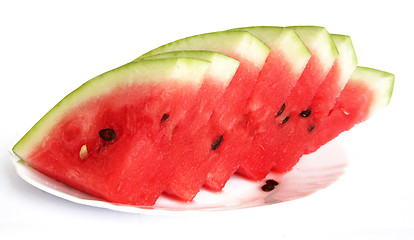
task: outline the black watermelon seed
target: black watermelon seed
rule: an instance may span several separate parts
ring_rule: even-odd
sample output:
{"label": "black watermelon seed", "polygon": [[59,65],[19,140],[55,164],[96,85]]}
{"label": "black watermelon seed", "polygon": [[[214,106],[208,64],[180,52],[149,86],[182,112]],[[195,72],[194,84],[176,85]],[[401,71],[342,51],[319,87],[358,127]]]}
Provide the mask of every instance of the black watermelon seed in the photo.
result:
{"label": "black watermelon seed", "polygon": [[266,179],[266,184],[264,184],[261,188],[263,191],[268,192],[269,192],[275,189],[275,188],[279,183],[276,181],[272,179],[268,179],[267,181]]}
{"label": "black watermelon seed", "polygon": [[262,186],[261,189],[265,192],[269,192],[273,190],[274,190],[275,186],[272,184],[266,184]]}
{"label": "black watermelon seed", "polygon": [[270,179],[266,181],[266,184],[271,184],[275,186],[277,186],[279,183],[276,181],[272,179]]}
{"label": "black watermelon seed", "polygon": [[169,114],[165,113],[165,115],[164,113],[161,119],[161,123],[165,122],[169,117]]}
{"label": "black watermelon seed", "polygon": [[223,140],[223,135],[220,135],[216,141],[211,145],[211,150],[217,150]]}
{"label": "black watermelon seed", "polygon": [[315,125],[312,124],[308,129],[308,132],[310,132],[314,130],[315,126]]}
{"label": "black watermelon seed", "polygon": [[300,115],[302,117],[306,118],[310,116],[311,114],[311,109],[309,108],[306,110],[301,112]]}
{"label": "black watermelon seed", "polygon": [[113,141],[111,140],[115,139],[116,135],[114,130],[109,128],[107,129],[103,129],[99,131],[99,136],[106,141]]}
{"label": "black watermelon seed", "polygon": [[284,124],[289,120],[290,116],[287,116],[282,122],[281,124]]}
{"label": "black watermelon seed", "polygon": [[278,112],[277,111],[276,117],[280,116],[284,111],[286,106],[285,103],[284,103]]}

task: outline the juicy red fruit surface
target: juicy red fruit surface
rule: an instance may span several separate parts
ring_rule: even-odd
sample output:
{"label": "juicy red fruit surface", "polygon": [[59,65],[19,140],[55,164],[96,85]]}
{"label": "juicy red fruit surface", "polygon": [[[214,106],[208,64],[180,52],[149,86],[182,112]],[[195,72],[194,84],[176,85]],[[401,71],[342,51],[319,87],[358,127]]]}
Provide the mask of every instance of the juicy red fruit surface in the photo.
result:
{"label": "juicy red fruit surface", "polygon": [[[173,162],[165,161],[160,147],[169,143],[174,122],[183,113],[181,109],[193,103],[194,88],[190,87],[177,88],[164,83],[163,85],[131,86],[113,92],[109,95],[95,98],[79,106],[52,130],[50,135],[29,158],[29,164],[40,171],[58,180],[84,191],[113,202],[140,205],[153,205],[164,189],[174,166]],[[111,129],[116,133],[116,137],[110,141],[104,140],[98,133],[103,129]],[[84,157],[79,156],[82,145],[86,145],[87,153]],[[165,113],[169,113],[169,118],[164,122],[160,121]],[[175,89],[175,93],[170,89]]]}
{"label": "juicy red fruit surface", "polygon": [[334,107],[330,111],[326,119],[322,120],[319,128],[311,134],[311,139],[307,142],[304,154],[313,152],[336,137],[341,133],[350,129],[355,125],[365,120],[369,117],[370,106],[372,106],[374,94],[368,87],[359,82],[353,82],[351,78],[342,91],[336,102]]}
{"label": "juicy red fruit surface", "polygon": [[270,123],[269,119],[273,119],[274,115],[275,109],[280,107],[288,96],[299,77],[292,73],[291,67],[288,63],[287,58],[284,54],[276,50],[272,50],[258,76],[256,83],[253,87],[253,90],[246,104],[240,114],[242,116],[234,129],[224,135],[224,140],[222,144],[220,156],[218,160],[208,174],[205,184],[207,188],[217,191],[221,190],[232,175],[238,170],[241,163],[248,160],[254,161],[254,165],[261,169],[263,161],[262,154],[263,150],[262,146],[253,142],[253,139],[256,134],[267,131],[267,127]]}
{"label": "juicy red fruit surface", "polygon": [[[232,132],[238,125],[242,119],[244,108],[253,89],[254,88],[248,86],[254,86],[259,74],[261,68],[248,61],[249,60],[236,56],[232,56],[240,61],[240,65],[231,81],[220,98],[215,100],[210,120],[205,128],[195,135],[189,145],[183,147],[180,159],[184,159],[181,170],[176,172],[166,190],[167,193],[188,201],[192,200],[209,178],[209,174],[214,169],[214,165],[223,157],[222,153],[227,141]],[[212,150],[211,146],[221,135],[223,139],[216,148]],[[186,128],[187,135],[194,134],[192,129]]]}
{"label": "juicy red fruit surface", "polygon": [[283,113],[279,114],[282,104],[273,107],[273,114],[268,116],[267,122],[269,124],[266,131],[255,134],[252,146],[257,151],[251,152],[242,158],[242,161],[238,169],[238,173],[251,179],[257,180],[262,179],[271,171],[272,167],[276,165],[282,167],[277,169],[277,172],[285,172],[291,168],[295,163],[280,161],[279,156],[288,154],[290,142],[286,139],[291,139],[295,133],[295,125],[300,112],[308,108],[316,92],[318,87],[326,78],[328,72],[323,70],[323,65],[317,55],[312,55],[301,76],[291,91],[284,104],[284,108]]}

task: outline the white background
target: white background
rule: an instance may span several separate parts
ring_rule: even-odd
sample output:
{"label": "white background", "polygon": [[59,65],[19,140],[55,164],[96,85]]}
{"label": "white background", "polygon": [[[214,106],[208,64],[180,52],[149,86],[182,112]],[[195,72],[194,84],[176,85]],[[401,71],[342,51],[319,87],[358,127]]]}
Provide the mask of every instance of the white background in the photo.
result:
{"label": "white background", "polygon": [[[93,237],[93,238],[142,239],[175,238],[188,239],[414,239],[414,162],[413,150],[414,120],[413,99],[414,80],[411,73],[413,69],[413,22],[412,7],[402,1],[259,1],[150,1],[38,1],[1,1],[0,6],[0,213],[0,239],[17,239],[23,237],[51,239]],[[126,213],[80,205],[55,197],[31,186],[16,175],[8,151],[26,131],[65,95],[90,78],[121,65],[158,46],[183,37],[202,33],[252,25],[316,25],[325,26],[330,32],[351,35],[360,65],[395,73],[396,79],[393,98],[388,108],[337,139],[346,151],[350,162],[345,175],[329,187],[303,199],[265,207],[224,212],[181,214],[162,216]]]}

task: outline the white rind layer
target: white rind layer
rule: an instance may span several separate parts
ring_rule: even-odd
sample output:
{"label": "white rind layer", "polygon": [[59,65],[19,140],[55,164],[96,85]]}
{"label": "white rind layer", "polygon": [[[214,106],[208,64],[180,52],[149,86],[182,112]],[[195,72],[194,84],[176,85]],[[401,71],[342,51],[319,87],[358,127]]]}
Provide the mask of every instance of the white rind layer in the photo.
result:
{"label": "white rind layer", "polygon": [[240,31],[224,31],[220,32],[215,32],[193,36],[175,41],[157,48],[143,55],[136,59],[142,59],[147,57],[153,55],[165,52],[188,50],[202,50],[218,52],[237,59],[241,58],[248,61],[255,66],[259,68],[262,68],[265,61],[270,52],[270,48],[260,40],[248,32]]}
{"label": "white rind layer", "polygon": [[[235,74],[238,68],[240,63],[236,60],[225,55],[217,52],[208,51],[186,50],[188,51],[176,51],[160,53],[158,54],[149,56],[144,58],[146,60],[152,59],[173,58],[181,57],[201,59],[211,62],[211,65],[206,73],[206,77],[209,77],[210,80],[216,81],[216,83],[226,88],[230,82]],[[138,59],[134,61],[140,61],[143,59]]]}
{"label": "white rind layer", "polygon": [[252,34],[257,37],[261,40],[275,52],[283,54],[286,59],[291,67],[293,72],[297,74],[301,74],[305,68],[311,56],[311,54],[306,46],[298,35],[293,29],[281,27],[269,26],[259,26],[255,27],[251,27],[232,29],[235,30],[242,31],[246,31]]}
{"label": "white rind layer", "polygon": [[395,77],[393,74],[386,72],[370,68],[358,66],[353,73],[351,77],[350,81],[365,85],[374,93],[374,99],[372,99],[372,104],[369,110],[368,117],[372,116],[374,114],[388,105],[391,99],[392,94],[393,90]]}
{"label": "white rind layer", "polygon": [[334,42],[339,53],[339,55],[336,61],[341,68],[340,73],[342,75],[338,78],[339,80],[337,84],[339,89],[343,89],[357,66],[357,58],[353,46],[352,42],[350,37],[345,35],[332,34],[331,36]]}
{"label": "white rind layer", "polygon": [[317,26],[291,26],[290,28],[294,30],[299,36],[305,44],[311,53],[318,56],[321,63],[323,67],[323,72],[328,72],[332,66],[335,60],[339,54],[329,32],[325,28]]}

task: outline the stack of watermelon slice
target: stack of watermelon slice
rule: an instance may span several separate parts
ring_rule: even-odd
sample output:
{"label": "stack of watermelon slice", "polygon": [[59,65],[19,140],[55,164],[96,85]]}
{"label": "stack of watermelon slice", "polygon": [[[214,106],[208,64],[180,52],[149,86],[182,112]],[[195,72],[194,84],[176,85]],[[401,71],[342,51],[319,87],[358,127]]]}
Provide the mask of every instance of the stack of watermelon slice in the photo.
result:
{"label": "stack of watermelon slice", "polygon": [[348,36],[331,34],[323,27],[309,26],[291,27],[247,27],[193,36],[170,43],[148,52],[132,62],[103,74],[87,82],[68,95],[44,116],[13,148],[15,154],[40,172],[74,187],[111,202],[141,206],[152,206],[163,193],[190,202],[203,187],[219,192],[235,173],[255,181],[264,179],[272,170],[281,173],[290,171],[303,155],[313,152],[343,132],[348,130],[389,104],[395,79],[392,74],[377,70],[358,66],[351,40]]}

